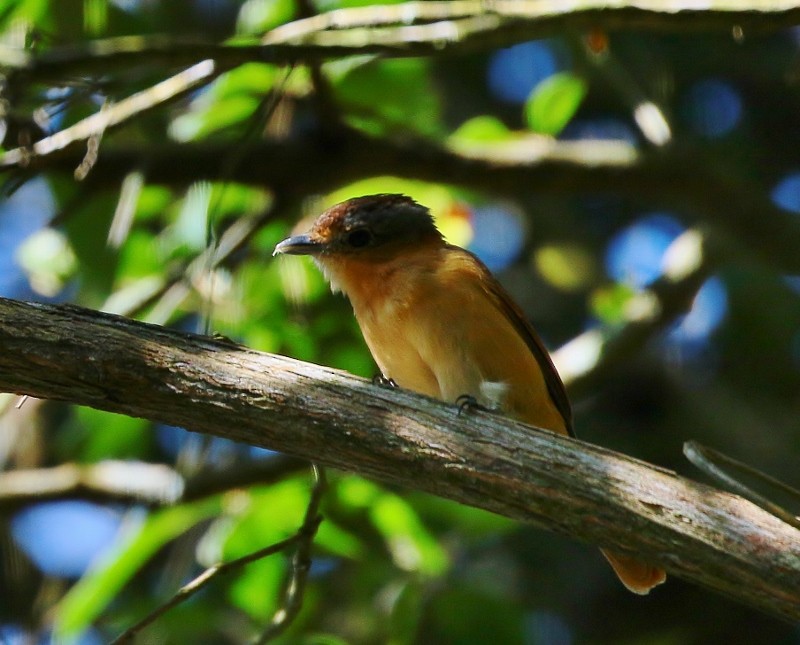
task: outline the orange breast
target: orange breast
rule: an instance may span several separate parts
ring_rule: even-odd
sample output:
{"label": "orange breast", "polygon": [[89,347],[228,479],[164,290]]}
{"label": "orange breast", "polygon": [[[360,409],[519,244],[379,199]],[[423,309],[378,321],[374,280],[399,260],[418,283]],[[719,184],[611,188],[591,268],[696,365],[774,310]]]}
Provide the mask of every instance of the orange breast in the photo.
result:
{"label": "orange breast", "polygon": [[492,289],[501,289],[491,276],[465,252],[447,247],[433,249],[421,249],[397,259],[378,264],[348,260],[326,267],[350,299],[366,342],[381,371],[401,386],[452,403],[461,395],[471,395],[488,408],[498,404],[503,413],[531,424],[566,434],[566,422],[550,397],[543,371],[552,367],[540,365],[513,322],[498,304]]}

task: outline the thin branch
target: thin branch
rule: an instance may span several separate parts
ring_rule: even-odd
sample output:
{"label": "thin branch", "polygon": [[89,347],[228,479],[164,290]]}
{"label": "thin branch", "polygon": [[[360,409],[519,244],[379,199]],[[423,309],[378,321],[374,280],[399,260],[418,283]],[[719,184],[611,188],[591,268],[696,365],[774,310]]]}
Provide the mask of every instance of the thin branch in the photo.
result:
{"label": "thin branch", "polygon": [[295,553],[293,557],[291,574],[284,591],[282,606],[274,615],[270,625],[255,641],[255,645],[261,645],[283,633],[292,623],[302,607],[305,588],[311,564],[311,551],[316,533],[323,518],[319,513],[322,498],[327,486],[325,470],[314,463],[313,468],[315,482],[302,525],[297,535],[299,539]]}
{"label": "thin branch", "polygon": [[[783,272],[800,272],[800,222],[773,204],[755,179],[730,170],[724,149],[671,146],[664,150],[641,152],[624,142],[604,141],[557,142],[533,139],[510,145],[450,149],[429,141],[372,137],[345,126],[323,139],[314,133],[287,141],[261,141],[243,147],[242,161],[229,180],[274,188],[288,199],[331,190],[360,178],[387,175],[462,186],[495,194],[519,195],[522,189],[540,195],[613,194],[703,218],[739,241],[742,249],[751,249],[759,259]],[[92,186],[117,184],[146,161],[149,175],[168,185],[221,177],[227,145],[210,143],[191,145],[165,142],[151,148],[105,148],[102,161],[87,180]],[[72,172],[82,154],[76,149],[60,157],[31,161],[30,169]],[[547,219],[547,211],[536,215]]]}
{"label": "thin branch", "polygon": [[[113,105],[105,105],[96,113],[83,119],[75,124],[36,142],[32,146],[13,149],[0,155],[0,169],[16,166],[27,167],[35,157],[44,157],[62,151],[83,141],[95,139],[100,136],[108,129],[121,124],[150,110],[162,106],[168,101],[210,80],[215,74],[215,66],[213,61],[205,60],[147,89],[137,93]],[[84,179],[88,170],[83,169],[80,179]],[[78,168],[83,168],[84,160]]]}
{"label": "thin branch", "polygon": [[[189,599],[219,576],[231,573],[252,563],[283,551],[294,545],[297,545],[292,567],[292,580],[302,575],[303,583],[310,563],[309,553],[322,518],[318,512],[325,486],[324,474],[316,465],[313,465],[314,483],[303,522],[295,534],[283,540],[239,558],[209,567],[194,579],[182,587],[167,601],[120,634],[112,643],[127,643],[132,641],[139,632],[169,611]],[[298,554],[302,554],[304,566],[304,573],[298,573]],[[300,603],[302,598],[302,585],[300,591],[300,599],[291,598],[292,602]],[[298,603],[295,613],[301,608]],[[278,612],[285,611],[288,615],[288,610],[282,609]],[[295,616],[292,614],[289,621]]]}
{"label": "thin branch", "polygon": [[406,488],[423,491],[534,524],[577,539],[638,556],[674,574],[786,619],[800,620],[800,532],[747,500],[602,448],[489,414],[456,415],[454,407],[402,390],[389,390],[343,373],[195,335],[182,333],[76,307],[29,304],[0,299],[0,390],[67,401],[124,414],[148,418],[277,450]]}
{"label": "thin branch", "polygon": [[800,492],[780,481],[756,469],[708,447],[703,446],[695,441],[689,441],[684,444],[683,453],[698,468],[738,494],[778,517],[788,524],[800,529],[800,518],[794,515],[769,499],[753,490],[727,472],[723,466],[734,470],[756,479],[762,483],[791,496],[796,500],[800,500]]}
{"label": "thin branch", "polygon": [[198,274],[222,267],[233,268],[246,259],[246,254],[238,253],[268,222],[272,221],[282,212],[290,207],[287,201],[276,194],[271,205],[257,217],[236,219],[222,234],[218,243],[212,247],[207,249],[179,269],[166,276],[159,277],[159,281],[142,297],[132,302],[127,301],[124,293],[116,292],[108,298],[101,308],[106,311],[134,317],[149,307],[154,307],[148,319],[152,322],[166,322],[190,291],[190,285]]}
{"label": "thin branch", "polygon": [[66,75],[116,73],[131,66],[152,65],[169,66],[188,65],[210,57],[223,67],[230,68],[252,61],[283,63],[309,62],[354,55],[379,54],[386,56],[423,56],[494,48],[574,30],[602,27],[608,29],[646,29],[654,31],[699,30],[731,33],[734,27],[747,34],[772,31],[797,25],[800,21],[800,3],[787,0],[765,0],[758,3],[742,0],[718,0],[699,5],[692,0],[637,0],[623,4],[615,0],[585,0],[575,3],[542,2],[538,0],[455,0],[451,2],[412,2],[391,6],[358,7],[338,10],[283,25],[266,36],[263,43],[251,45],[225,45],[197,42],[178,42],[163,36],[149,37],[131,36],[95,41],[84,46],[65,48],[52,48],[39,54],[11,48],[0,48],[0,65],[30,80],[63,79]]}
{"label": "thin branch", "polygon": [[0,473],[0,512],[10,512],[22,506],[61,499],[82,498],[130,504],[144,504],[155,507],[197,500],[233,489],[278,481],[306,466],[304,461],[281,455],[277,455],[269,459],[241,464],[224,470],[205,469],[187,478],[166,465],[139,462],[105,461],[92,464],[65,464],[50,468],[19,470]]}

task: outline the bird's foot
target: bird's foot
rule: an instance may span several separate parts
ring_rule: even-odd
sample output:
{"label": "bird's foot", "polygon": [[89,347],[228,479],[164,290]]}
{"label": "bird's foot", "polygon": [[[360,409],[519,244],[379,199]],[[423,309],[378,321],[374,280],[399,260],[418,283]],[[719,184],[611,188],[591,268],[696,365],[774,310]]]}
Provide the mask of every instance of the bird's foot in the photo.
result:
{"label": "bird's foot", "polygon": [[491,412],[490,409],[480,404],[474,396],[467,394],[463,394],[456,399],[455,403],[458,408],[457,416],[461,416],[465,411],[474,411]]}
{"label": "bird's foot", "polygon": [[377,373],[372,379],[372,383],[377,386],[387,388],[394,389],[399,387],[397,383],[392,379],[387,377],[381,373]]}

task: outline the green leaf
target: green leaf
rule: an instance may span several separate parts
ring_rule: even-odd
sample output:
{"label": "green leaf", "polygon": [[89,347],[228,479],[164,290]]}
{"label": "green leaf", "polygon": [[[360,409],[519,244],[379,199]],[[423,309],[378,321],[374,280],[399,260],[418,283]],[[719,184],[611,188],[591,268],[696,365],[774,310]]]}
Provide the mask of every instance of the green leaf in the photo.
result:
{"label": "green leaf", "polygon": [[65,235],[57,229],[47,227],[41,229],[30,236],[18,247],[16,255],[17,262],[25,272],[33,289],[44,296],[52,297],[59,293],[76,270],[76,258]]}
{"label": "green leaf", "polygon": [[533,130],[540,133],[554,136],[560,133],[578,110],[588,90],[585,80],[569,72],[563,72],[552,75],[538,84],[529,97],[524,108],[525,119],[528,126]]}
{"label": "green leaf", "polygon": [[86,407],[76,407],[74,423],[80,427],[76,435],[85,437],[85,444],[80,453],[81,460],[85,462],[95,462],[105,459],[116,459],[143,456],[153,439],[149,421],[143,419],[105,412]]}
{"label": "green leaf", "polygon": [[594,315],[605,323],[613,325],[621,324],[627,321],[626,309],[631,300],[636,294],[635,290],[629,286],[621,283],[617,283],[609,287],[606,287],[596,290],[591,297],[591,308]]}
{"label": "green leaf", "polygon": [[484,143],[502,141],[510,139],[512,134],[503,122],[499,119],[490,115],[480,115],[465,122],[451,135],[450,139],[451,143],[457,144],[476,143]]}
{"label": "green leaf", "polygon": [[93,199],[81,201],[64,225],[71,247],[77,258],[81,281],[82,293],[81,304],[99,306],[106,298],[116,274],[118,254],[107,245],[107,235],[116,206],[118,195],[113,193],[102,193]]}
{"label": "green leaf", "polygon": [[257,108],[259,103],[258,99],[251,96],[239,95],[221,99],[217,101],[207,110],[186,113],[176,118],[170,126],[170,135],[179,142],[186,142],[207,137],[209,134],[223,130],[242,123],[251,117]]}
{"label": "green leaf", "polygon": [[237,33],[241,35],[260,35],[277,26],[289,21],[294,17],[296,10],[295,2],[291,0],[246,0],[241,7],[237,21]]}
{"label": "green leaf", "polygon": [[370,516],[377,529],[383,536],[396,565],[405,571],[415,571],[432,576],[442,575],[449,565],[446,553],[434,537],[426,528],[411,505],[395,494],[383,493],[370,510]]}
{"label": "green leaf", "polygon": [[420,623],[425,605],[424,587],[416,581],[407,581],[395,598],[391,611],[389,625],[390,636],[389,641],[390,645],[410,645],[417,642]]}
{"label": "green leaf", "polygon": [[250,491],[251,498],[248,508],[239,516],[230,530],[223,548],[223,556],[225,560],[241,557],[294,534],[302,523],[309,495],[309,484],[306,478],[297,477],[265,488],[254,489]]}
{"label": "green leaf", "polygon": [[183,201],[176,220],[172,228],[173,237],[179,247],[187,248],[193,251],[201,251],[208,245],[208,219],[211,200],[211,185],[207,182],[202,181],[194,183],[190,186]]}
{"label": "green leaf", "polygon": [[108,23],[108,0],[84,0],[83,6],[84,22],[84,30],[92,36],[99,36],[106,30]]}
{"label": "green leaf", "polygon": [[429,642],[450,642],[462,645],[482,645],[486,643],[499,643],[513,645],[536,641],[525,641],[523,626],[524,613],[522,607],[506,598],[497,598],[470,588],[463,584],[450,586],[428,602],[427,612],[432,618],[428,636]]}
{"label": "green leaf", "polygon": [[112,553],[95,566],[68,591],[56,608],[54,628],[54,642],[71,637],[88,627],[100,614],[126,584],[160,548],[199,522],[220,512],[221,503],[219,497],[192,504],[166,509],[150,515],[132,535]]}
{"label": "green leaf", "polygon": [[334,85],[337,97],[353,124],[375,134],[409,130],[428,136],[437,137],[443,133],[443,127],[440,121],[441,107],[439,96],[430,74],[430,65],[425,61],[418,59],[395,59],[391,60],[376,60],[352,69]]}
{"label": "green leaf", "polygon": [[244,569],[237,573],[237,577],[231,584],[228,594],[230,601],[236,606],[257,621],[262,622],[274,613],[279,604],[281,588],[285,576],[290,565],[282,554],[275,554],[247,565]]}
{"label": "green leaf", "polygon": [[265,63],[247,63],[222,75],[205,91],[200,94],[191,104],[189,110],[177,117],[171,124],[169,130],[170,136],[179,141],[188,141],[206,137],[213,133],[230,130],[235,127],[241,129],[257,109],[263,98],[272,86],[276,77],[276,67]]}

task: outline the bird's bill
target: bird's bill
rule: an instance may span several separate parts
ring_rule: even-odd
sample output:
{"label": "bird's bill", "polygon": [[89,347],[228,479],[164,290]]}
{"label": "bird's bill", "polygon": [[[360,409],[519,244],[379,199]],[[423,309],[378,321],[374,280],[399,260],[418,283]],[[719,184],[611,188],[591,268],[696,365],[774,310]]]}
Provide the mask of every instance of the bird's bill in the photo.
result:
{"label": "bird's bill", "polygon": [[322,246],[319,242],[313,241],[308,234],[303,234],[290,237],[280,242],[275,248],[273,252],[273,256],[281,254],[296,255],[316,255],[322,250]]}

